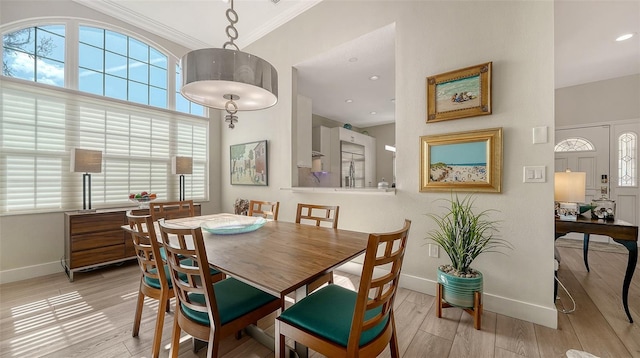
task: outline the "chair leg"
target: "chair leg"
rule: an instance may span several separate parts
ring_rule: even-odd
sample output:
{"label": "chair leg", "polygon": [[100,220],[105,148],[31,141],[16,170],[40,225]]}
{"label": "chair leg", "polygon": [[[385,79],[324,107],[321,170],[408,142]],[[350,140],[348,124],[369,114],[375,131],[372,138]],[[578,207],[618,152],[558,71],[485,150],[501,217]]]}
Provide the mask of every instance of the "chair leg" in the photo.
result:
{"label": "chair leg", "polygon": [[181,332],[181,329],[178,323],[178,319],[177,315],[181,313],[176,310],[172,332],[172,338],[170,352],[169,356],[173,358],[177,358],[178,356],[179,348],[179,344]]}
{"label": "chair leg", "polygon": [[391,356],[393,358],[398,358],[400,357],[399,348],[397,340],[396,328],[395,323],[395,319],[393,313],[392,313],[390,318],[392,327],[392,333],[389,344]]}
{"label": "chair leg", "polygon": [[159,305],[158,309],[156,322],[154,335],[152,349],[152,358],[158,358],[160,350],[162,338],[163,324],[164,326],[165,311],[168,311],[167,306],[166,308],[163,306],[168,305],[169,301],[170,300],[161,298],[159,301]]}
{"label": "chair leg", "polygon": [[[132,335],[133,337],[137,337],[139,333],[142,311],[144,304],[144,299],[145,297],[141,290],[142,286],[139,289],[136,307],[136,311],[134,317],[134,322],[133,326]],[[142,284],[142,280],[140,284],[141,286]]]}
{"label": "chair leg", "polygon": [[216,333],[212,327],[211,331],[207,348],[207,358],[216,358],[218,357],[220,342],[220,335]]}
{"label": "chair leg", "polygon": [[276,350],[276,357],[279,358],[284,358],[286,357],[286,353],[285,336],[279,333],[280,329],[279,328],[280,323],[277,319],[275,323],[276,324],[275,329],[275,334],[278,339]]}

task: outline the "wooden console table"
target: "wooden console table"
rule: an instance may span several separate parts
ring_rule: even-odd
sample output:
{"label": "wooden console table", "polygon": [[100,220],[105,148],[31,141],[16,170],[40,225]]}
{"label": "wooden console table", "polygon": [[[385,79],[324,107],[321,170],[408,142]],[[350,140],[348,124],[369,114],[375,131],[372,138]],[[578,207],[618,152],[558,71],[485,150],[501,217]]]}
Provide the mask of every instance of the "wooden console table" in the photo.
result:
{"label": "wooden console table", "polygon": [[[127,208],[102,209],[94,211],[75,211],[65,212],[65,248],[63,265],[69,281],[73,281],[74,272],[92,269],[107,265],[134,259],[136,258],[133,244],[129,234],[125,233],[121,227],[127,223],[126,212],[132,209],[136,215],[145,215],[149,213],[148,209],[139,209],[135,207]],[[196,215],[201,215],[201,204],[194,204]]]}
{"label": "wooden console table", "polygon": [[629,287],[636,267],[638,255],[638,226],[629,223],[621,220],[607,221],[596,219],[591,219],[579,216],[576,221],[555,220],[555,239],[565,235],[570,232],[583,233],[584,237],[583,251],[584,261],[587,271],[589,271],[588,258],[588,250],[590,234],[597,234],[611,237],[616,242],[621,244],[626,247],[629,252],[628,262],[623,284],[622,298],[624,309],[630,322],[634,323],[628,307],[628,297]]}

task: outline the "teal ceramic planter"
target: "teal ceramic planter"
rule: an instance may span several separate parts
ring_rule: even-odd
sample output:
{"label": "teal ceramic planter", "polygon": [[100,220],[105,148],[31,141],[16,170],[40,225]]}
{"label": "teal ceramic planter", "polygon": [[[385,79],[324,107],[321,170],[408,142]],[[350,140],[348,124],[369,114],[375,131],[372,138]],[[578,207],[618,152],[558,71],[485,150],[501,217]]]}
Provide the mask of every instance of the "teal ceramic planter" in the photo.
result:
{"label": "teal ceramic planter", "polygon": [[442,271],[438,267],[437,274],[437,282],[443,285],[443,300],[453,306],[464,308],[474,308],[474,292],[479,291],[481,294],[483,291],[483,278],[482,273],[478,272],[479,276],[472,278],[465,278],[451,275]]}

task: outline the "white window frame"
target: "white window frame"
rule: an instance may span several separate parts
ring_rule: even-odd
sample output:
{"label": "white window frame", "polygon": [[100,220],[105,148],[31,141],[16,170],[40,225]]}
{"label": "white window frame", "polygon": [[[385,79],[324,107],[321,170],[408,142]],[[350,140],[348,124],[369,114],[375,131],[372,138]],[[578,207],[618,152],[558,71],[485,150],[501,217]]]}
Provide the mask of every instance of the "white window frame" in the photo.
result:
{"label": "white window frame", "polygon": [[[97,208],[131,204],[128,200],[128,192],[154,191],[154,187],[160,188],[159,199],[178,200],[178,176],[171,174],[171,156],[193,156],[193,174],[186,177],[186,196],[190,199],[207,201],[209,197],[208,182],[209,165],[208,120],[204,117],[94,95],[77,91],[78,63],[77,59],[78,25],[91,26],[116,31],[144,42],[167,55],[167,68],[175,68],[177,58],[156,44],[128,31],[107,27],[103,24],[72,19],[58,20],[53,19],[44,23],[31,21],[14,24],[12,28],[0,28],[2,34],[25,28],[65,23],[65,89],[25,80],[1,76],[0,96],[22,92],[26,98],[57,101],[62,105],[53,111],[64,117],[64,135],[56,150],[29,148],[5,147],[0,133],[0,215],[72,210],[82,208],[82,174],[70,172],[70,150],[82,144],[87,149],[99,149],[103,151],[103,173],[92,174],[92,207]],[[78,133],[79,123],[83,123],[78,110],[84,106],[113,111],[125,116],[137,116],[143,123],[145,117],[168,123],[169,138],[163,138],[165,151],[160,155],[153,153],[149,155],[113,153],[105,146],[106,140],[83,139]],[[143,163],[150,168],[143,176],[131,165],[118,186],[112,185],[107,188],[106,178],[112,164],[118,161],[130,163]],[[27,182],[38,183],[54,183],[46,190],[34,187],[18,194],[13,194],[19,179],[10,175],[15,172],[10,163],[22,163],[23,173],[31,173]],[[0,116],[0,131],[11,123],[16,131],[19,126],[22,114],[33,119],[34,114],[16,112],[19,106],[12,109],[4,106],[0,110],[12,114]],[[169,75],[173,71],[168,71],[167,104],[172,109],[175,105],[175,76]],[[29,158],[48,164],[49,171],[38,171],[36,167],[29,168]],[[129,147],[139,145],[130,135],[126,140]],[[28,132],[14,132],[29,138],[35,134]],[[185,128],[195,129],[196,133],[184,134]],[[26,113],[31,110],[28,105],[24,109]],[[11,158],[28,158],[17,161]],[[47,147],[45,138],[42,143]],[[114,194],[112,187],[116,187]]]}

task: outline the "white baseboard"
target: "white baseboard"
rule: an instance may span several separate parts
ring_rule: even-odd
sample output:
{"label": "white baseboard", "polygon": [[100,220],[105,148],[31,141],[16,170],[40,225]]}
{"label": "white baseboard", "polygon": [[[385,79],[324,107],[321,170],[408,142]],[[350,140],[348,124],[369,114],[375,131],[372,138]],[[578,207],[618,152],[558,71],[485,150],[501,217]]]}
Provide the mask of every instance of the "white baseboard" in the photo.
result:
{"label": "white baseboard", "polygon": [[60,262],[57,261],[48,263],[30,266],[23,267],[15,269],[0,271],[0,284],[3,284],[23,280],[57,273],[64,272]]}
{"label": "white baseboard", "polygon": [[[485,310],[545,326],[550,328],[557,329],[557,309],[554,307],[545,307],[526,302],[511,299],[483,292],[483,305]],[[433,296],[436,296],[436,281],[401,273],[400,286],[411,290]],[[362,264],[349,262],[339,268],[339,270],[356,275],[361,275],[362,269]]]}

